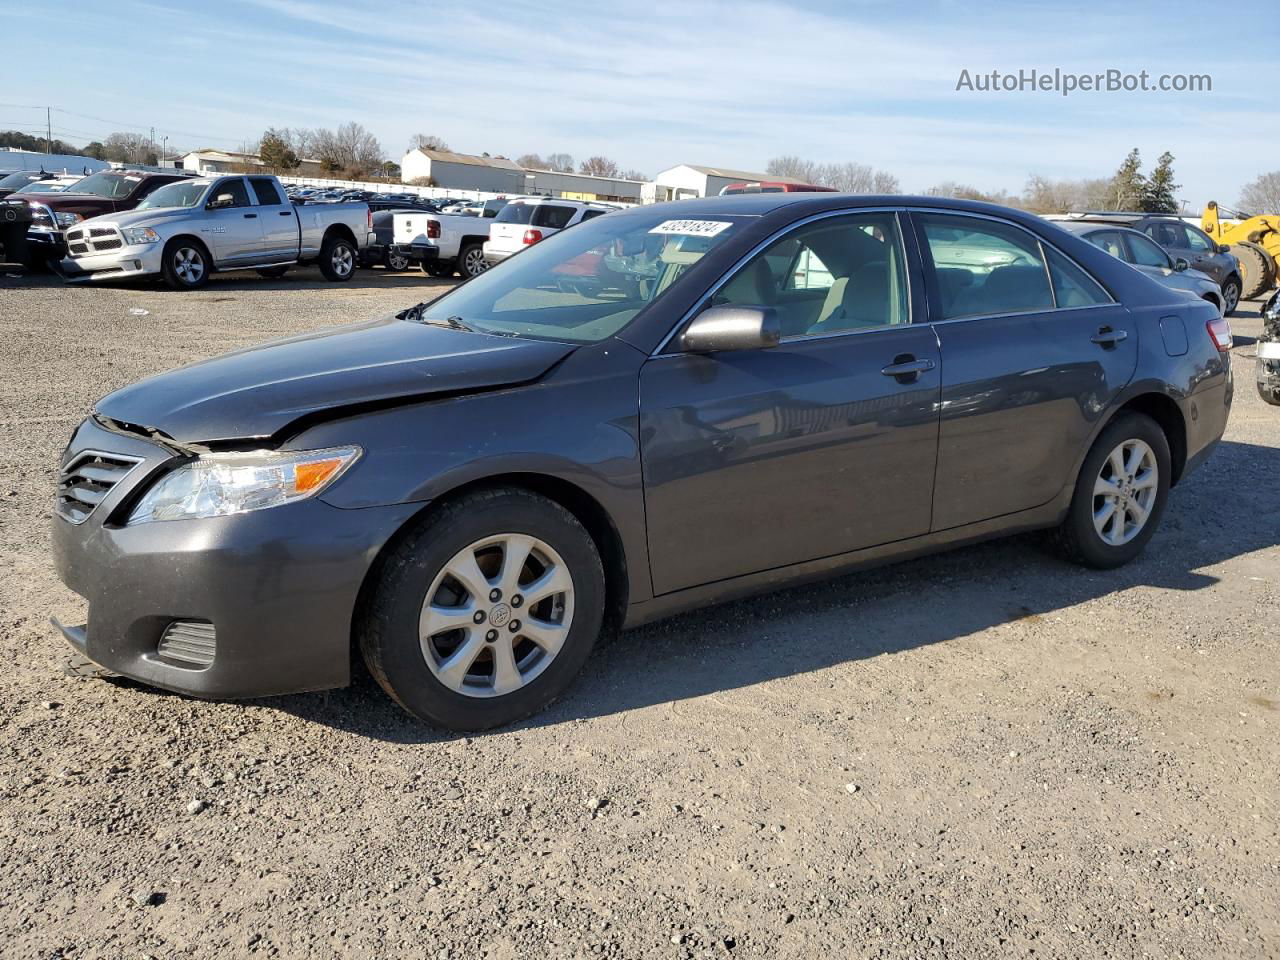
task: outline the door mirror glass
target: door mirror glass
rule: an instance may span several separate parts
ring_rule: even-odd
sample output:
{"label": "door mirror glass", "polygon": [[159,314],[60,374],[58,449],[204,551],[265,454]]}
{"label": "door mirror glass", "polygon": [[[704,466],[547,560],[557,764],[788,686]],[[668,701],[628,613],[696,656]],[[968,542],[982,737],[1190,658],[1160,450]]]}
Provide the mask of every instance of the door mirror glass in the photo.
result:
{"label": "door mirror glass", "polygon": [[1215,251],[1219,254],[1226,254],[1231,252],[1230,246],[1226,244],[1218,244]]}
{"label": "door mirror glass", "polygon": [[1176,272],[1181,272],[1187,270],[1191,264],[1184,258],[1179,257],[1173,261],[1173,270]]}
{"label": "door mirror glass", "polygon": [[713,306],[699,314],[685,331],[682,338],[682,346],[687,352],[700,353],[760,349],[776,346],[780,342],[781,328],[776,311],[767,307],[745,306]]}

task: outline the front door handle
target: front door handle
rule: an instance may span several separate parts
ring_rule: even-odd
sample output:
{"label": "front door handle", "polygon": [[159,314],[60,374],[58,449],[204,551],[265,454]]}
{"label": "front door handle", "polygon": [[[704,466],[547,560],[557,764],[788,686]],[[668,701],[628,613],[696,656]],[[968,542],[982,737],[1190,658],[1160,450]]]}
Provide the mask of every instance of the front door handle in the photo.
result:
{"label": "front door handle", "polygon": [[911,382],[917,379],[921,373],[933,370],[936,364],[930,359],[916,359],[913,355],[906,354],[895,357],[894,363],[882,368],[881,373],[886,376],[898,378],[900,382]]}
{"label": "front door handle", "polygon": [[1091,341],[1106,348],[1114,347],[1118,343],[1127,339],[1127,331],[1121,330],[1115,330],[1108,326],[1103,326],[1091,337]]}
{"label": "front door handle", "polygon": [[292,211],[279,211],[279,216],[287,217],[292,216]]}
{"label": "front door handle", "polygon": [[247,219],[257,218],[257,213],[247,213],[243,215]]}

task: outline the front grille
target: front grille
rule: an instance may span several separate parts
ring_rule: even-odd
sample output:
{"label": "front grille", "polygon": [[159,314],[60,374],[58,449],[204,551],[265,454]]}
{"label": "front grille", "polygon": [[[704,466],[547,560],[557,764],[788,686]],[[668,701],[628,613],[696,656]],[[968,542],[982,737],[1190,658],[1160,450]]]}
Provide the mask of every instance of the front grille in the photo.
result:
{"label": "front grille", "polygon": [[68,251],[72,257],[85,256],[119,249],[123,247],[123,240],[117,228],[97,227],[99,228],[85,228],[69,231],[66,236],[69,242]]}
{"label": "front grille", "polygon": [[162,658],[203,667],[213,664],[216,654],[216,633],[214,625],[208,622],[196,621],[175,621],[167,627],[157,647],[157,653]]}
{"label": "front grille", "polygon": [[94,451],[85,451],[79,454],[62,469],[57,486],[56,509],[59,515],[72,523],[81,524],[106,497],[116,484],[126,476],[141,460],[137,458]]}

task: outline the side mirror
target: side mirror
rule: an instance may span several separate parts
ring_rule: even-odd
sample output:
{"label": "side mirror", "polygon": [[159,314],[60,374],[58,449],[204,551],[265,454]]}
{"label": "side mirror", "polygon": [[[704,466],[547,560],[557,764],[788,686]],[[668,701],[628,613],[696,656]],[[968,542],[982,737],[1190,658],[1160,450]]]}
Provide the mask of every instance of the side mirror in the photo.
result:
{"label": "side mirror", "polygon": [[685,331],[681,339],[683,350],[694,353],[704,353],[771,348],[780,342],[780,324],[776,311],[771,308],[748,306],[741,307],[713,306],[700,313]]}
{"label": "side mirror", "polygon": [[1191,264],[1184,258],[1179,257],[1173,261],[1173,270],[1176,272],[1181,272],[1187,270]]}
{"label": "side mirror", "polygon": [[1230,253],[1231,249],[1229,245],[1225,244],[1218,244],[1215,249],[1215,253],[1222,254]]}
{"label": "side mirror", "polygon": [[230,194],[222,194],[207,203],[206,208],[212,209],[230,208],[234,203],[234,197]]}

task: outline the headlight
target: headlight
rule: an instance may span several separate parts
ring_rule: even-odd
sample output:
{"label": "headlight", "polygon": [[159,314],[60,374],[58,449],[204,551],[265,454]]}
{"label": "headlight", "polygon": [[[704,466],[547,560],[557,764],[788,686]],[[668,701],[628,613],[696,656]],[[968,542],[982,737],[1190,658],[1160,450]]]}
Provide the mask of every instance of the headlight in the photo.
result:
{"label": "headlight", "polygon": [[81,215],[70,212],[60,212],[54,214],[58,226],[64,228],[70,227],[80,222],[84,219]]}
{"label": "headlight", "polygon": [[122,231],[126,243],[130,245],[140,245],[158,242],[160,239],[159,235],[151,228],[147,227],[126,227]]}
{"label": "headlight", "polygon": [[314,496],[338,478],[361,454],[357,446],[308,451],[233,453],[202,456],[162,476],[140,500],[127,521],[132,525],[146,522],[223,516],[273,507]]}

